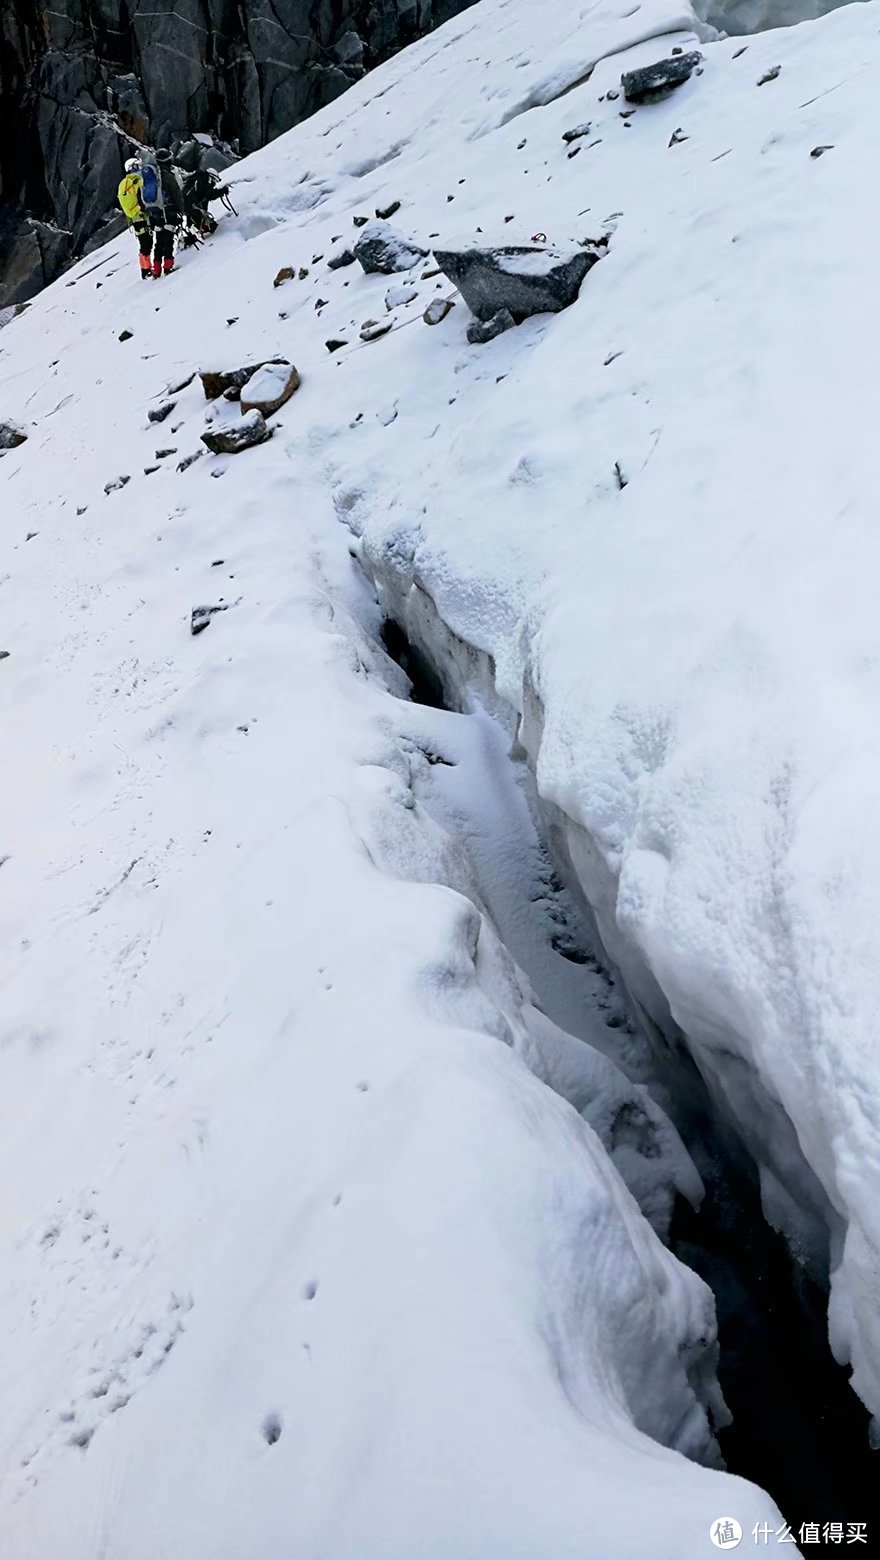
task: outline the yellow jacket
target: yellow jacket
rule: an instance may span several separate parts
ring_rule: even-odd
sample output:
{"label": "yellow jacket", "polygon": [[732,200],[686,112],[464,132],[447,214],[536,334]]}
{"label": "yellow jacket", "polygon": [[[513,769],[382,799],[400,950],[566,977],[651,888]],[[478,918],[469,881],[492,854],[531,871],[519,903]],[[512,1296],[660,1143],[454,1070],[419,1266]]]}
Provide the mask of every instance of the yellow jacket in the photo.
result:
{"label": "yellow jacket", "polygon": [[143,184],[142,176],[138,173],[127,173],[121,181],[118,187],[117,196],[118,202],[128,222],[133,225],[144,220],[145,215],[141,201],[141,191]]}

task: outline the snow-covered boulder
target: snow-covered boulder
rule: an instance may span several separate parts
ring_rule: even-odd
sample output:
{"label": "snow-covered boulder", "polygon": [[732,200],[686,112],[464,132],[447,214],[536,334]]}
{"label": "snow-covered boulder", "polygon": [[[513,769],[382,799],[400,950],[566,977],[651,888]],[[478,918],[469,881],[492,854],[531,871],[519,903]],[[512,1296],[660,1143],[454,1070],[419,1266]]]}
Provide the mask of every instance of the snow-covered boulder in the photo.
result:
{"label": "snow-covered boulder", "polygon": [[583,280],[599,257],[593,250],[581,249],[567,255],[545,247],[501,246],[460,250],[435,250],[436,262],[458,289],[478,320],[488,322],[504,310],[508,310],[516,324],[537,313],[558,312],[568,307],[577,299]]}
{"label": "snow-covered boulder", "polygon": [[391,274],[410,270],[427,257],[428,252],[387,222],[375,221],[365,225],[353,250],[365,273]]}
{"label": "snow-covered boulder", "polygon": [[235,454],[263,443],[271,437],[274,429],[266,423],[264,415],[255,407],[236,420],[219,420],[201,435],[201,440],[213,454]]}
{"label": "snow-covered boulder", "polygon": [[259,369],[245,382],[240,394],[240,405],[243,416],[255,408],[265,417],[272,415],[280,409],[299,388],[301,381],[299,373],[295,366],[288,362],[274,362]]}
{"label": "snow-covered boulder", "polygon": [[652,65],[626,72],[620,77],[626,101],[636,104],[658,103],[690,79],[693,72],[700,63],[702,56],[697,50],[663,58]]}

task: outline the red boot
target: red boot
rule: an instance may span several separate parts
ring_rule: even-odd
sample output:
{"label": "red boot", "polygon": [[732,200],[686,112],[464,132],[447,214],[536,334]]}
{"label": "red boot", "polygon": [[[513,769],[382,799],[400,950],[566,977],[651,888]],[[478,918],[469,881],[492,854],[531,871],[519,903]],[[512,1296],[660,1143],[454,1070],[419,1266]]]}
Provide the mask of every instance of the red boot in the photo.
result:
{"label": "red boot", "polygon": [[154,279],[158,279],[162,274],[162,268],[161,263],[158,259],[152,261],[152,275]]}
{"label": "red boot", "polygon": [[175,261],[173,256],[165,257],[163,264],[164,274],[169,274],[174,268]]}

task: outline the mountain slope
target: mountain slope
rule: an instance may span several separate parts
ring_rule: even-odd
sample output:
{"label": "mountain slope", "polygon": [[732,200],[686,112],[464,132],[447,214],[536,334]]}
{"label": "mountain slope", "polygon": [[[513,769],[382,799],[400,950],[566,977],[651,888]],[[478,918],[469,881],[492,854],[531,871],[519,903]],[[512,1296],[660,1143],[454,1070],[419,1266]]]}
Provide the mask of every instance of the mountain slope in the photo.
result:
{"label": "mountain slope", "polygon": [[[142,286],[127,239],[85,262],[0,333],[0,415],[22,423],[28,442],[2,456],[1,693],[8,736],[1,878],[5,1185],[9,1190],[2,1333],[4,1536],[16,1557],[223,1560],[282,1550],[296,1556],[703,1556],[718,1517],[782,1525],[769,1498],[714,1468],[714,1329],[709,1292],[663,1248],[630,1192],[650,1211],[674,1188],[698,1201],[699,1184],[668,1122],[626,1186],[584,1102],[631,1090],[639,1042],[596,1023],[580,1051],[538,1009],[485,911],[474,840],[443,827],[420,799],[419,774],[440,762],[473,774],[471,816],[491,814],[473,744],[399,698],[404,685],[377,640],[383,608],[407,621],[469,705],[476,692],[527,750],[610,949],[649,1015],[686,1033],[702,1070],[762,1162],[767,1207],[818,1266],[833,1232],[835,1343],[876,1411],[875,1076],[871,1057],[870,858],[870,457],[861,447],[868,255],[848,245],[876,135],[868,109],[877,32],[873,5],[752,44],[706,44],[703,72],[666,103],[621,119],[620,69],[696,41],[686,8],[482,2],[235,171],[237,217],[170,279]],[[420,241],[611,238],[572,310],[471,348],[462,301],[432,330],[420,311],[449,284],[415,270],[416,300],[385,302],[400,280],[326,269],[330,252],[393,199],[398,226]],[[283,353],[303,380],[261,448],[190,464],[210,412],[192,371]],[[846,804],[809,810],[830,752]],[[589,119],[594,130],[571,159],[561,133]],[[201,604],[225,608],[194,638],[189,613]],[[362,344],[362,322],[389,317],[396,329]],[[379,584],[378,605],[349,549]]]}

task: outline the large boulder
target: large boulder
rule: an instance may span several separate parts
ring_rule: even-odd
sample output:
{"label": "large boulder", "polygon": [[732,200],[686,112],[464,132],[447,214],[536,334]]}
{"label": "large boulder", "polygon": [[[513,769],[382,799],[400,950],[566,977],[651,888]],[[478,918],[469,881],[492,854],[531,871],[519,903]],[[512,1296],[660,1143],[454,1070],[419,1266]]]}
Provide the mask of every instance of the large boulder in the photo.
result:
{"label": "large boulder", "polygon": [[448,251],[434,250],[438,265],[458,289],[478,320],[488,322],[506,310],[517,324],[535,314],[560,311],[576,301],[583,280],[599,257],[593,250],[579,249],[568,255],[546,247],[524,246],[505,246],[495,248]]}
{"label": "large boulder", "polygon": [[410,270],[427,257],[427,252],[386,221],[376,221],[364,226],[354,249],[355,256],[366,273],[389,274]]}
{"label": "large boulder", "polygon": [[698,50],[664,58],[652,65],[624,73],[620,78],[626,101],[636,104],[654,103],[662,100],[678,87],[688,81],[702,57]]}
{"label": "large boulder", "polygon": [[213,454],[235,454],[264,442],[271,437],[273,430],[266,422],[261,412],[254,407],[239,420],[220,422],[201,435],[201,440]]}

